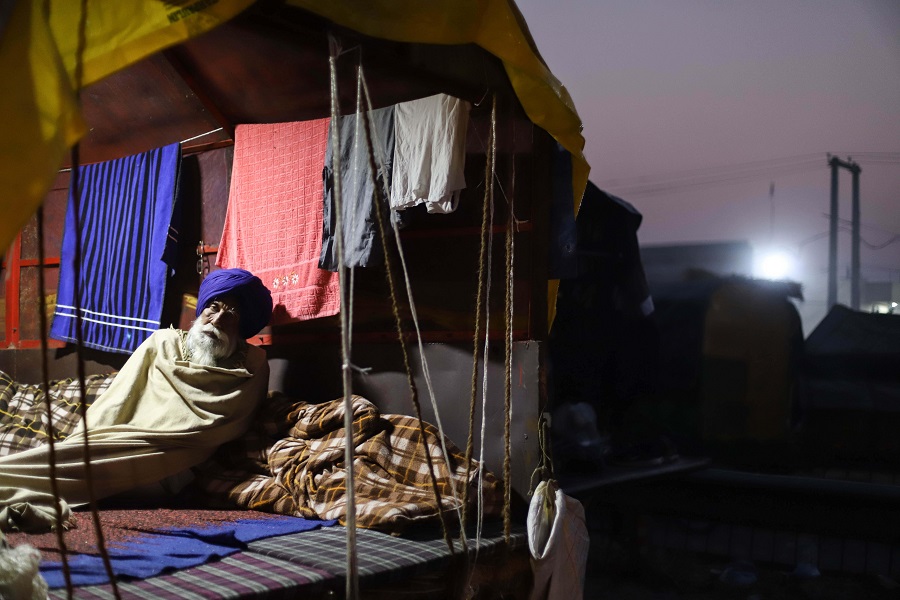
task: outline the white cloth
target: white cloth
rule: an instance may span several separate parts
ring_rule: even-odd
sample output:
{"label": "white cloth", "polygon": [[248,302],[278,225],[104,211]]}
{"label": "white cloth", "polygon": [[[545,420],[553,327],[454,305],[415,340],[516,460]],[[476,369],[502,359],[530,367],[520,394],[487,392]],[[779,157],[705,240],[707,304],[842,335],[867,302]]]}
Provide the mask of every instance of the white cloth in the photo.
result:
{"label": "white cloth", "polygon": [[537,486],[530,502],[527,520],[527,530],[534,584],[530,600],[575,600],[583,597],[589,541],[583,507],[579,501],[564,494],[558,487],[555,481],[542,481]]}
{"label": "white cloth", "polygon": [[29,545],[22,545],[14,547],[5,547],[3,541],[2,534],[0,534],[0,599],[19,600],[46,600],[49,587],[39,571],[39,565],[41,561],[41,556],[38,550]]}
{"label": "white cloth", "polygon": [[391,208],[398,210],[425,203],[429,213],[449,213],[456,209],[461,190],[465,188],[464,172],[466,149],[466,134],[468,125],[470,106],[468,102],[443,94],[397,104],[395,108],[395,145],[391,189]]}
{"label": "white cloth", "polygon": [[[64,519],[70,514],[70,507],[87,503],[90,498],[84,479],[83,448],[85,434],[89,438],[94,492],[97,499],[125,492],[172,476],[207,459],[218,446],[243,434],[249,426],[257,406],[267,392],[269,370],[265,352],[255,346],[246,346],[246,355],[235,356],[229,368],[203,366],[192,362],[184,344],[184,331],[170,329],[156,331],[138,347],[103,394],[87,410],[88,433],[80,424],[66,440],[56,444],[56,471]],[[49,476],[49,444],[0,458],[0,530],[19,528],[26,530],[47,529],[55,524],[55,514]]]}

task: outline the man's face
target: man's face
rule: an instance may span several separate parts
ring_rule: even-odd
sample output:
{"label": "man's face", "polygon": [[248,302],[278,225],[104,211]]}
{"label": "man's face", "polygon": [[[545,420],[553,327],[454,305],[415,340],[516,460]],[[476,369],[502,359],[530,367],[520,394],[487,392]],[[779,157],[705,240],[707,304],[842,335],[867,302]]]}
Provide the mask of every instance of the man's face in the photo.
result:
{"label": "man's face", "polygon": [[205,307],[198,318],[202,334],[209,338],[212,344],[222,349],[221,359],[232,355],[236,350],[241,339],[239,328],[240,318],[239,305],[235,296],[224,296],[215,299]]}

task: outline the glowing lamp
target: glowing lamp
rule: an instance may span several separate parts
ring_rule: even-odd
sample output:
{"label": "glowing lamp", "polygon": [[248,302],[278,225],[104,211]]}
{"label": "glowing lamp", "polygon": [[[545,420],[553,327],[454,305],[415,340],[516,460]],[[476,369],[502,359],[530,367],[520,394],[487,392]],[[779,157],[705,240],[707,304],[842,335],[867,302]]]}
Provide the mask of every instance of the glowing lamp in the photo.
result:
{"label": "glowing lamp", "polygon": [[793,274],[794,268],[794,259],[792,255],[783,251],[774,251],[766,254],[758,261],[756,268],[756,275],[760,278],[772,280],[782,280],[787,279]]}

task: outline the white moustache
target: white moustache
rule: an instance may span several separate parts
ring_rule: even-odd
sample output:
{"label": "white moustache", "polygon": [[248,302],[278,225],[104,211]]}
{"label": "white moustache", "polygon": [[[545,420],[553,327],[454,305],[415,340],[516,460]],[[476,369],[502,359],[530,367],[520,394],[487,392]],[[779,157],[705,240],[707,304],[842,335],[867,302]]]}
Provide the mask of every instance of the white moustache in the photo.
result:
{"label": "white moustache", "polygon": [[227,333],[209,323],[204,324],[197,318],[188,333],[186,343],[191,353],[193,362],[210,366],[216,366],[221,359],[225,358],[231,348],[230,337]]}
{"label": "white moustache", "polygon": [[201,326],[201,332],[210,334],[218,340],[222,341],[226,341],[228,336],[222,331],[210,323]]}

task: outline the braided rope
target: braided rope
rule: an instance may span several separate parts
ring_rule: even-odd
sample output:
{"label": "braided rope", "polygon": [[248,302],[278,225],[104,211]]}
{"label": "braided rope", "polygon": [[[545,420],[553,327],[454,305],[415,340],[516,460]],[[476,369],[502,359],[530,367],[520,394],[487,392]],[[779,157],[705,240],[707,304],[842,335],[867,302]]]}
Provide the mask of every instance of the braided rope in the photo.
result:
{"label": "braided rope", "polygon": [[359,595],[358,568],[357,564],[354,465],[352,386],[349,340],[348,312],[345,308],[347,291],[346,284],[346,269],[343,258],[342,194],[340,140],[340,129],[336,65],[337,57],[340,52],[338,42],[333,36],[329,35],[330,54],[329,59],[331,110],[331,121],[330,126],[331,136],[334,185],[335,238],[342,308],[340,312],[341,330],[342,374],[344,401],[346,504],[346,532],[347,558],[346,599],[356,600]]}
{"label": "braided rope", "polygon": [[[81,286],[80,267],[82,263],[82,252],[80,236],[76,235],[74,247],[74,263],[76,267],[73,280],[76,334],[77,373],[80,395],[78,407],[85,433],[89,432],[87,416],[84,355],[83,348],[83,323],[81,311]],[[90,509],[99,551],[115,598],[119,599],[120,595],[105,542],[105,538],[100,520],[93,482],[93,474],[90,456],[89,435],[83,435],[83,456],[86,486],[88,491]],[[75,69],[75,96],[79,101],[83,78],[83,62],[86,40],[87,0],[82,0],[78,31],[78,40]],[[80,231],[79,149],[77,142],[71,149],[72,163],[72,172],[70,188],[74,190],[72,194],[74,215],[75,231]]]}
{"label": "braided rope", "polygon": [[[467,465],[471,464],[472,442],[474,426],[474,415],[477,392],[477,379],[479,340],[478,329],[483,311],[484,321],[482,399],[481,423],[479,445],[478,494],[476,512],[476,532],[475,551],[470,572],[469,587],[474,573],[474,566],[478,559],[483,531],[484,513],[484,481],[485,443],[487,420],[486,410],[488,383],[490,311],[484,307],[489,307],[492,266],[494,197],[496,144],[496,95],[493,94],[488,146],[485,150],[486,159],[485,172],[485,192],[482,215],[481,246],[479,254],[479,288],[476,302],[477,308],[476,325],[473,346],[472,396],[470,408],[469,436],[467,446]],[[482,287],[484,295],[482,300]]]}
{"label": "braided rope", "polygon": [[505,304],[506,308],[505,321],[505,348],[504,391],[505,406],[504,423],[504,498],[503,513],[505,542],[509,545],[511,533],[511,445],[512,389],[512,352],[513,298],[514,230],[514,207],[513,188],[511,188],[507,204],[508,210],[505,237],[506,248],[505,287]]}
{"label": "braided rope", "polygon": [[[450,455],[446,443],[446,435],[444,430],[427,359],[424,349],[421,332],[404,250],[400,240],[400,235],[396,219],[391,219],[391,224],[398,256],[403,276],[409,309],[416,335],[422,369],[427,389],[435,418],[435,424],[440,434],[439,443],[446,465],[451,465]],[[463,514],[460,496],[456,487],[456,481],[451,475],[448,468],[448,481],[452,495],[456,503],[456,510],[460,524],[463,524]],[[363,84],[370,111],[372,106],[364,76],[362,76]],[[465,545],[465,530],[461,527],[461,538]],[[382,155],[380,161],[382,168],[386,161]],[[379,142],[376,147],[380,151],[383,145]],[[373,132],[376,136],[378,132]]]}
{"label": "braided rope", "polygon": [[368,153],[370,178],[372,176],[375,198],[375,214],[385,262],[386,275],[389,286],[391,305],[411,398],[419,424],[420,435],[426,461],[431,477],[431,482],[437,505],[437,511],[445,541],[452,556],[455,556],[455,548],[448,529],[442,507],[442,501],[432,460],[428,447],[417,387],[413,377],[407,346],[400,316],[389,246],[386,237],[385,218],[383,213],[386,202],[382,187],[377,180],[377,166],[375,162],[371,128],[368,112],[372,107],[366,84],[360,67],[360,74],[362,78],[367,102],[367,110],[361,113],[364,121],[364,130]]}
{"label": "braided rope", "polygon": [[[485,460],[487,417],[486,409],[488,393],[488,373],[490,342],[490,338],[487,334],[490,330],[490,313],[488,309],[485,314],[485,335],[483,347],[482,406],[482,421],[480,433],[480,447],[479,464],[483,467]],[[489,152],[492,156],[489,183],[490,190],[489,199],[489,224],[493,224],[494,206],[494,190],[497,183],[496,176],[496,157],[497,153],[496,132],[496,97],[493,97]],[[487,264],[485,302],[486,306],[490,306],[493,257],[493,228],[489,226],[487,245]],[[483,528],[483,478],[484,468],[479,470],[479,487],[477,536],[480,541]]]}
{"label": "braided rope", "polygon": [[43,206],[39,206],[37,212],[38,258],[39,304],[39,317],[40,327],[42,387],[46,412],[48,421],[47,428],[49,448],[49,459],[51,491],[54,499],[54,507],[56,519],[55,532],[58,546],[60,550],[63,573],[68,597],[73,597],[74,592],[68,560],[68,552],[64,535],[64,523],[60,499],[57,473],[55,440],[52,413],[52,403],[49,391],[49,374],[47,354],[47,339],[46,294],[44,276],[44,262],[45,258],[44,245],[44,219]]}
{"label": "braided rope", "polygon": [[[73,285],[75,312],[77,368],[77,375],[80,395],[78,405],[79,412],[85,433],[89,431],[87,415],[85,376],[85,364],[83,348],[83,321],[81,312],[80,267],[82,263],[80,236],[75,235],[74,261],[77,268],[74,270]],[[88,492],[90,509],[99,551],[116,599],[120,597],[110,559],[106,548],[104,535],[99,515],[96,494],[94,489],[90,450],[89,435],[83,435],[83,455],[85,482]],[[75,226],[76,231],[80,231],[80,207],[78,187],[78,143],[72,149],[72,187],[77,191],[72,195]]]}
{"label": "braided rope", "polygon": [[[363,111],[362,116],[365,124],[366,146],[369,156],[369,174],[374,184],[375,196],[375,220],[378,225],[378,234],[384,259],[385,272],[390,290],[391,304],[397,335],[403,357],[403,366],[406,372],[406,381],[419,424],[419,432],[429,473],[431,474],[431,486],[434,492],[435,500],[443,534],[451,555],[456,553],[442,508],[441,492],[437,484],[437,479],[425,435],[425,425],[422,419],[422,408],[419,402],[419,393],[414,380],[400,314],[400,307],[398,302],[393,270],[384,222],[384,211],[387,205],[387,200],[384,196],[384,191],[378,182],[376,174],[375,154],[372,142],[372,125],[369,119],[368,111]],[[371,103],[368,93],[368,89],[364,81],[363,85],[368,103],[367,109],[371,110]]]}
{"label": "braided rope", "polygon": [[[493,190],[493,154],[489,149],[486,153],[485,176],[485,189],[482,210],[482,217],[478,269],[478,277],[474,325],[473,350],[473,360],[472,369],[468,435],[466,449],[466,482],[469,479],[474,448],[474,433],[478,386],[477,380],[479,360],[478,356],[481,334],[481,325],[484,308],[485,277],[488,234],[491,225],[490,220],[489,207]],[[496,115],[496,96],[493,100],[491,118],[493,122]],[[468,506],[468,486],[465,487],[463,500],[464,506]]]}

